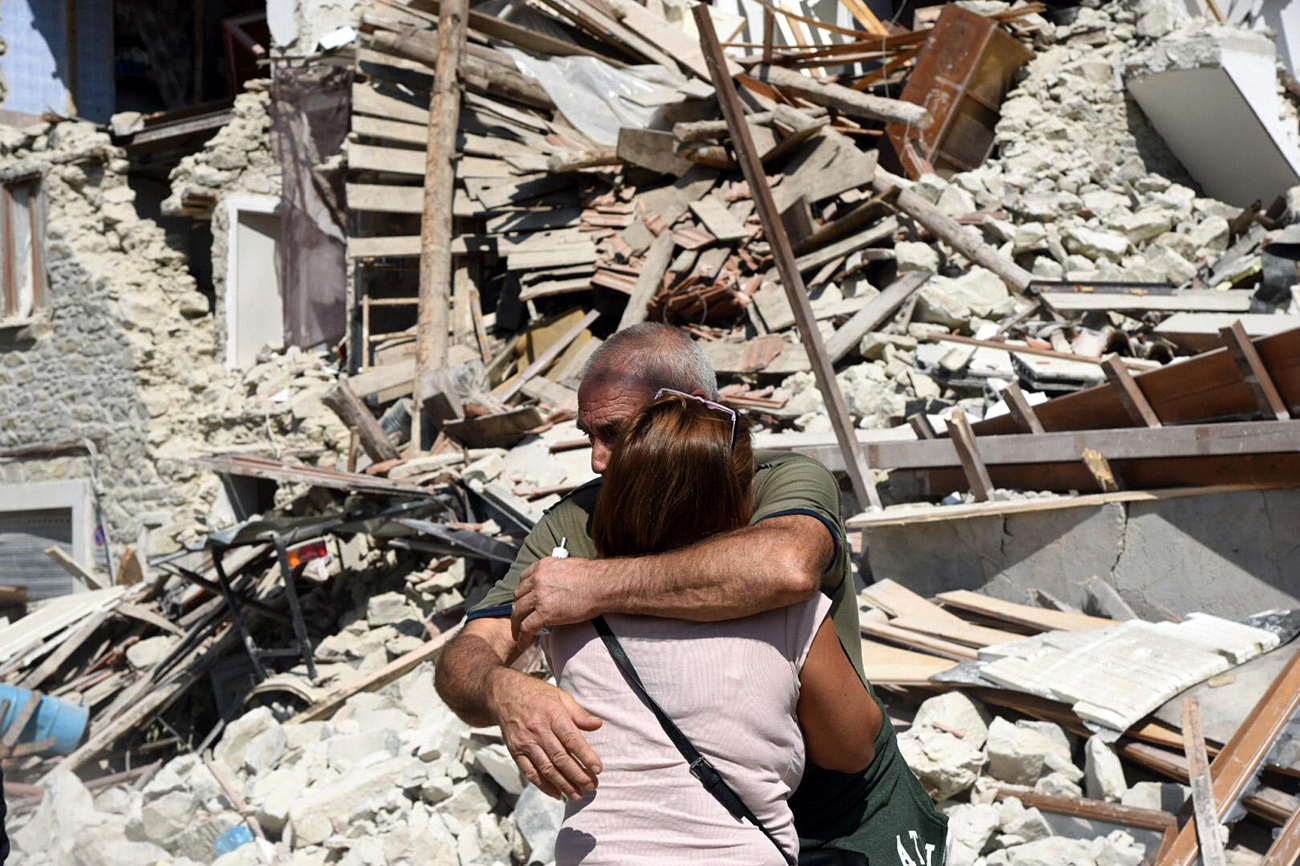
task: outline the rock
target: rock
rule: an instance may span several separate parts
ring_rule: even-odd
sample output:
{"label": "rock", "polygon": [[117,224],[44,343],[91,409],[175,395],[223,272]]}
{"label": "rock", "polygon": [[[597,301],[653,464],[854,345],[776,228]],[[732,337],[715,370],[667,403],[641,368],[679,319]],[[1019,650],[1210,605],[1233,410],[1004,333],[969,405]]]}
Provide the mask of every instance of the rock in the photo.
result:
{"label": "rock", "polygon": [[490,797],[476,781],[468,780],[454,786],[451,796],[440,804],[439,813],[453,834],[459,836],[463,829],[476,823],[479,817],[490,812],[495,804],[495,796]]}
{"label": "rock", "polygon": [[142,831],[146,840],[165,847],[189,827],[200,801],[189,790],[175,790],[144,804],[141,813]]}
{"label": "rock", "polygon": [[522,793],[526,783],[517,764],[511,756],[505,745],[495,743],[477,747],[474,752],[474,758],[479,767],[509,794],[517,796]]}
{"label": "rock", "polygon": [[1124,214],[1111,220],[1109,225],[1124,233],[1130,242],[1136,244],[1151,240],[1172,229],[1174,220],[1170,213],[1162,212],[1146,212],[1134,214]]}
{"label": "rock", "polygon": [[30,853],[43,852],[56,864],[72,862],[78,828],[100,825],[106,819],[96,812],[91,794],[71,771],[57,770],[42,784],[46,793],[31,819],[21,829],[12,832],[12,844],[19,850]]}
{"label": "rock", "polygon": [[864,359],[873,360],[878,360],[883,357],[886,346],[909,350],[915,349],[917,345],[917,340],[910,336],[877,332],[868,332],[859,343],[859,353]]}
{"label": "rock", "polygon": [[946,800],[974,785],[985,762],[985,755],[981,749],[952,734],[924,725],[915,725],[910,729],[899,734],[897,740],[900,751],[910,767],[930,793],[938,800]]}
{"label": "rock", "polygon": [[209,862],[215,858],[215,841],[222,834],[243,823],[242,818],[235,812],[226,811],[211,815],[193,816],[187,827],[172,840],[167,847],[174,853],[202,863]]}
{"label": "rock", "polygon": [[250,742],[244,753],[241,769],[255,777],[259,776],[276,766],[288,749],[288,738],[282,725],[277,723],[265,730]]}
{"label": "rock", "polygon": [[1122,765],[1118,757],[1108,744],[1102,740],[1100,736],[1094,734],[1087,742],[1085,748],[1085,775],[1087,797],[1110,802],[1120,802],[1128,789]]}
{"label": "rock", "polygon": [[987,316],[993,308],[1009,297],[1008,291],[1001,279],[991,272],[979,267],[973,267],[968,273],[958,278],[933,277],[918,293],[917,318],[922,321],[945,325],[955,328],[965,326],[972,316]]}
{"label": "rock", "polygon": [[176,645],[179,639],[173,636],[163,635],[145,639],[138,642],[129,647],[126,652],[127,662],[137,671],[151,668],[163,661]]}
{"label": "rock", "polygon": [[1190,795],[1190,787],[1171,782],[1138,782],[1128,789],[1121,797],[1120,801],[1122,805],[1140,808],[1177,813]]}
{"label": "rock", "polygon": [[245,752],[254,740],[268,729],[280,726],[269,707],[264,706],[256,708],[237,719],[228,726],[214,750],[214,757],[230,768],[238,768],[242,766]]}
{"label": "rock", "polygon": [[960,734],[964,743],[976,749],[982,748],[987,740],[989,723],[992,717],[982,704],[959,691],[953,691],[925,700],[919,707],[913,721],[913,725],[929,725],[946,729],[949,733]]}
{"label": "rock", "polygon": [[970,193],[955,184],[950,184],[941,194],[936,204],[939,210],[949,216],[954,218],[967,215],[976,211],[977,207],[974,199]]}
{"label": "rock", "polygon": [[389,757],[396,757],[401,750],[400,736],[391,729],[381,727],[362,730],[356,733],[331,738],[328,742],[329,765],[338,772],[345,772],[379,753]]}
{"label": "rock", "polygon": [[1227,249],[1230,231],[1228,220],[1216,216],[1205,219],[1191,230],[1188,234],[1190,242],[1200,251],[1208,251],[1212,253],[1221,253]]}
{"label": "rock", "polygon": [[1021,721],[1014,724],[1000,717],[995,717],[989,727],[987,745],[991,774],[999,780],[1015,784],[1034,785],[1047,769],[1047,756],[1054,752],[1069,762],[1071,753],[1069,742],[1060,727],[1050,723]]}
{"label": "rock", "polygon": [[[1058,837],[1049,837],[1005,849],[1003,863],[1007,866],[1095,866],[1095,861],[1091,858],[1089,843],[1081,840]],[[991,857],[989,863],[994,863]]]}
{"label": "rock", "polygon": [[302,794],[290,808],[289,819],[296,837],[306,844],[319,844],[332,835],[335,821],[341,827],[345,826],[350,814],[357,806],[386,796],[401,776],[408,763],[407,758],[393,758],[378,763],[354,769],[327,783],[315,785]]}
{"label": "rock", "polygon": [[1090,851],[1097,866],[1141,866],[1145,861],[1146,846],[1135,841],[1132,836],[1121,830],[1115,830],[1106,837],[1092,840]]}
{"label": "rock", "polygon": [[1050,772],[1042,777],[1035,783],[1034,790],[1041,793],[1070,798],[1079,798],[1083,796],[1083,788],[1067,774],[1058,772]]}
{"label": "rock", "polygon": [[1016,226],[1013,238],[1013,250],[1016,255],[1046,249],[1048,245],[1048,233],[1045,225],[1037,222],[1032,222]]}
{"label": "rock", "polygon": [[987,804],[956,804],[947,809],[949,837],[952,842],[950,857],[945,866],[973,866],[977,858],[987,845],[995,832],[1000,826],[1000,810],[998,806]]}
{"label": "rock", "polygon": [[898,272],[919,272],[931,274],[937,273],[939,268],[939,256],[937,250],[929,244],[909,241],[901,241],[895,244],[895,260]]}
{"label": "rock", "polygon": [[376,628],[388,625],[394,625],[407,620],[414,620],[418,621],[422,618],[419,610],[408,602],[404,594],[396,592],[391,592],[371,597],[367,604],[367,621],[372,628]]}
{"label": "rock", "polygon": [[1079,254],[1093,260],[1104,259],[1118,262],[1129,249],[1129,241],[1126,236],[1113,232],[1091,229],[1081,226],[1070,226],[1062,230],[1062,242],[1070,252]]}
{"label": "rock", "polygon": [[461,476],[464,481],[476,480],[484,484],[494,480],[504,471],[505,464],[501,454],[493,453],[471,463],[462,470]]}
{"label": "rock", "polygon": [[555,839],[566,809],[564,803],[547,796],[538,789],[530,785],[521,794],[515,806],[514,820],[529,849],[527,864],[546,864],[554,859]]}
{"label": "rock", "polygon": [[281,767],[257,779],[253,787],[253,802],[258,804],[257,817],[264,829],[269,833],[278,835],[282,832],[288,821],[290,809],[294,801],[308,786],[308,777],[306,769],[299,764]]}

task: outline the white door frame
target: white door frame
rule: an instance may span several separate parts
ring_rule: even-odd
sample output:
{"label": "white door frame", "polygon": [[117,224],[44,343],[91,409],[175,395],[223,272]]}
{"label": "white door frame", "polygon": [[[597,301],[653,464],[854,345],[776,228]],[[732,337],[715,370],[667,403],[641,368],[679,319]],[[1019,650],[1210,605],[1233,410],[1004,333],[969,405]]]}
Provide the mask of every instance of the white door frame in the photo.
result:
{"label": "white door frame", "polygon": [[232,303],[233,296],[237,289],[238,243],[238,215],[242,212],[279,215],[281,211],[281,199],[275,196],[255,194],[236,194],[225,198],[227,233],[226,275],[223,301],[226,315],[225,368],[232,371],[235,366],[237,327],[236,304]]}

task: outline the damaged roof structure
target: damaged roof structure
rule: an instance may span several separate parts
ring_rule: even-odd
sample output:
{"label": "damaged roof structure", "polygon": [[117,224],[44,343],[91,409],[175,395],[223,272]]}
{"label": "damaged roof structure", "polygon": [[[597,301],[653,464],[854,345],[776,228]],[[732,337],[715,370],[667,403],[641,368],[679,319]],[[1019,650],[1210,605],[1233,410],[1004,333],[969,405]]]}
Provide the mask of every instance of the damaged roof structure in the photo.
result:
{"label": "damaged roof structure", "polygon": [[[548,506],[591,479],[589,444],[575,424],[582,366],[606,337],[644,320],[681,326],[718,369],[721,401],[755,420],[757,446],[813,455],[840,476],[855,555],[865,662],[899,726],[904,757],[952,822],[952,864],[1294,863],[1300,852],[1300,756],[1296,749],[1300,446],[1300,101],[1285,3],[1141,0],[1063,4],[966,0],[955,3],[574,0],[114,3],[106,20],[4,0],[0,68],[0,744],[15,863],[548,864],[563,808],[524,782],[497,729],[467,727],[434,694],[431,665]],[[545,659],[532,651],[517,666],[547,678]]]}

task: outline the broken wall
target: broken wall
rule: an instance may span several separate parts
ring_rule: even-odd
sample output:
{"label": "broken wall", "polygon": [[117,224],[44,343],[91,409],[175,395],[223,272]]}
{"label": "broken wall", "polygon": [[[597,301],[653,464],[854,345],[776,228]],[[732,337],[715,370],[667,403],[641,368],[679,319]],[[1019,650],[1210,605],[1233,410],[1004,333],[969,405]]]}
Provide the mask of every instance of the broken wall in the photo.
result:
{"label": "broken wall", "polygon": [[368,5],[368,0],[267,0],[267,21],[271,34],[274,49],[286,55],[306,55],[314,52],[321,37],[341,27],[357,25],[363,6]]}
{"label": "broken wall", "polygon": [[1161,621],[1168,611],[1181,616],[1197,610],[1235,619],[1274,607],[1296,607],[1300,599],[1300,490],[1266,490],[1237,492],[1154,501],[984,517],[872,529],[868,532],[868,559],[874,579],[891,578],[925,596],[952,589],[981,590],[993,596],[1023,603],[1036,603],[1031,590],[1040,589],[1082,608],[1089,598],[1082,583],[1095,575],[1111,582],[1140,617]]}
{"label": "broken wall", "polygon": [[[217,476],[188,462],[212,450],[263,450],[332,462],[346,450],[347,433],[318,400],[333,380],[318,357],[291,351],[245,373],[225,373],[217,349],[217,335],[208,299],[198,292],[184,256],[154,221],[139,218],[127,180],[128,162],[106,135],[89,124],[70,122],[21,128],[0,127],[0,179],[40,177],[45,206],[45,258],[48,281],[44,304],[26,321],[0,320],[0,451],[91,439],[97,449],[105,528],[118,556],[136,539],[145,517],[155,514],[164,526],[151,536],[155,552],[165,550],[206,523],[222,489]],[[21,494],[20,484],[55,479],[89,479],[90,465],[84,456],[0,460],[0,498]]]}

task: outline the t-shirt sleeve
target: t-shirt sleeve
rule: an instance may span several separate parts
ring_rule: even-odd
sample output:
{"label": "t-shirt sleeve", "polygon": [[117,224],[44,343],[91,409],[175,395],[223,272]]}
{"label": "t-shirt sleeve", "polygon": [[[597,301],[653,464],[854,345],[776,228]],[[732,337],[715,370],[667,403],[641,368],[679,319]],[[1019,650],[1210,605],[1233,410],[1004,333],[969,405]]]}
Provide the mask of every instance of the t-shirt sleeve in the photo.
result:
{"label": "t-shirt sleeve", "polygon": [[810,651],[812,643],[822,623],[830,612],[831,600],[823,594],[819,593],[806,601],[790,606],[786,609],[787,641],[788,652],[796,675],[800,673]]}
{"label": "t-shirt sleeve", "polygon": [[802,515],[817,519],[823,523],[833,540],[835,551],[830,564],[823,576],[823,591],[833,590],[840,580],[841,557],[845,555],[845,542],[841,527],[841,499],[839,487],[833,474],[819,462],[805,458],[788,458],[772,467],[759,490],[752,524],[781,516]]}
{"label": "t-shirt sleeve", "polygon": [[467,621],[485,617],[495,617],[510,616],[513,604],[514,594],[523,572],[534,563],[550,555],[561,539],[555,532],[555,523],[549,511],[527,536],[519,553],[508,571],[467,614]]}

